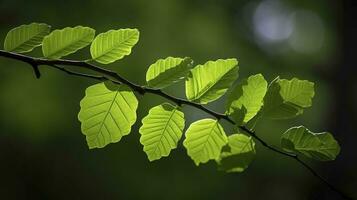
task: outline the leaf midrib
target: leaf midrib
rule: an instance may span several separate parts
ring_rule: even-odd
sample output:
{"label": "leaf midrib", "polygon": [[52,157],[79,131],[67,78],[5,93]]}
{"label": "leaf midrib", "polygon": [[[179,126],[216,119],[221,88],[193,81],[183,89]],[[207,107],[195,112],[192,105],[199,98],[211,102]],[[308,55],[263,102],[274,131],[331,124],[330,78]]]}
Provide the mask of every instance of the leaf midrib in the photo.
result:
{"label": "leaf midrib", "polygon": [[250,142],[250,138],[248,141],[246,141],[244,145],[239,152],[235,153],[238,154],[245,153],[246,152],[250,152],[248,151],[244,151],[249,145],[251,141]]}
{"label": "leaf midrib", "polygon": [[[73,46],[81,41],[82,41],[86,38],[90,36],[91,33],[88,32],[88,33],[84,35],[85,36],[79,38],[75,40],[71,43],[67,45],[62,47],[56,51],[55,51],[52,53],[46,56],[49,57],[57,56],[57,54],[58,54],[71,46]],[[86,44],[87,45],[90,43]]]}
{"label": "leaf midrib", "polygon": [[312,147],[306,148],[298,147],[294,149],[301,151],[299,150],[306,151],[313,151],[318,152],[324,150],[334,150],[338,148],[333,147],[319,148],[310,148]]}
{"label": "leaf midrib", "polygon": [[[105,116],[104,117],[100,126],[99,131],[99,135],[100,133],[105,141],[102,131],[103,126],[109,114],[111,109],[114,104],[116,98],[119,92],[120,91],[116,91],[116,92],[112,101],[109,107],[108,108],[108,109]],[[97,135],[97,141],[98,139],[98,133]],[[109,130],[108,133],[110,134]]]}
{"label": "leaf midrib", "polygon": [[[39,36],[41,34],[47,31],[48,30],[43,30],[39,32],[37,33],[39,34],[36,34],[31,37],[27,40],[19,44],[19,45],[9,51],[15,51],[17,50],[22,46],[34,38]],[[42,44],[39,44],[33,47],[34,48],[41,45]]]}
{"label": "leaf midrib", "polygon": [[207,138],[206,141],[205,141],[203,146],[200,151],[197,151],[201,154],[199,155],[203,154],[200,152],[204,151],[202,150],[205,149],[209,139],[210,138],[213,131],[218,122],[219,121],[215,121],[211,128],[211,129],[208,135],[207,134]]}
{"label": "leaf midrib", "polygon": [[[176,79],[176,77],[182,77],[181,74],[185,71],[189,72],[188,71],[188,69],[183,66],[183,62],[184,60],[181,61],[181,62],[173,67],[167,69],[166,67],[165,70],[162,74],[170,70],[170,69],[175,70],[176,70],[176,73],[171,73],[174,75],[163,77],[164,78],[159,78],[160,76],[160,74],[152,79],[148,80],[148,81],[152,87],[156,87],[161,85],[160,84],[167,82],[167,81],[172,79]],[[180,69],[183,68],[182,70]],[[170,73],[169,71],[168,73]]]}
{"label": "leaf midrib", "polygon": [[203,89],[205,89],[200,92],[199,91],[197,97],[196,97],[192,100],[198,100],[200,99],[210,91],[208,90],[210,90],[215,86],[221,81],[222,81],[222,78],[237,67],[237,65],[234,65],[232,68],[223,74],[221,76],[217,77],[216,81],[212,81],[207,84]]}
{"label": "leaf midrib", "polygon": [[133,34],[129,34],[128,38],[125,40],[123,40],[123,41],[112,46],[112,47],[105,51],[100,55],[96,57],[93,57],[94,60],[99,59],[105,56],[112,51],[123,43],[127,41],[133,37],[134,34],[135,36],[135,33],[131,33]]}
{"label": "leaf midrib", "polygon": [[[161,135],[160,138],[157,143],[160,143],[164,134],[165,134],[167,128],[169,123],[171,120],[174,114],[177,110],[177,108],[174,108],[172,111],[172,112],[169,118],[165,124],[164,130],[163,130]],[[156,155],[156,152],[158,148],[158,145],[154,145],[156,146],[154,150],[154,154]]]}

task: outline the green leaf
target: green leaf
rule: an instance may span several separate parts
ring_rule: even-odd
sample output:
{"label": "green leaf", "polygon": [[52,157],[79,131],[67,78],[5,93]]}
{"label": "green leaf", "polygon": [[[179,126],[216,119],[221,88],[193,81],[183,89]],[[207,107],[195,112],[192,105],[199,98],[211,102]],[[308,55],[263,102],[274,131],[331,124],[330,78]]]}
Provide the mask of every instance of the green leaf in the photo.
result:
{"label": "green leaf", "polygon": [[310,82],[306,80],[300,80],[296,78],[290,79],[292,80],[280,79],[278,77],[270,84],[267,95],[264,99],[263,115],[268,118],[273,119],[286,119],[294,117],[298,115],[302,114],[304,109],[310,107],[312,104],[312,99],[314,96],[314,83]]}
{"label": "green leaf", "polygon": [[28,25],[22,25],[13,29],[9,31],[5,39],[4,45],[4,49],[7,51],[21,53],[28,52],[32,51],[35,47],[40,46],[44,37],[49,34],[51,28],[49,25],[42,23],[32,23]]}
{"label": "green leaf", "polygon": [[192,69],[186,81],[186,95],[188,100],[197,102],[202,104],[206,104],[217,99],[223,95],[232,84],[238,77],[238,61],[235,59],[228,59],[224,60],[220,59],[216,61],[208,61],[203,65],[199,65]]}
{"label": "green leaf", "polygon": [[156,160],[169,155],[171,150],[177,147],[178,142],[182,136],[183,131],[185,122],[183,112],[181,112],[179,108],[167,103],[165,103],[150,109],[149,113],[142,121],[143,124],[139,130],[140,134],[141,134],[140,141],[143,146],[146,153],[150,161]]}
{"label": "green leaf", "polygon": [[282,135],[281,142],[282,148],[287,151],[296,153],[300,153],[310,158],[321,161],[327,161],[334,160],[340,151],[340,147],[338,143],[330,133],[326,132],[318,133],[314,133],[302,126],[294,127],[289,129]]}
{"label": "green leaf", "polygon": [[177,58],[169,57],[164,59],[160,59],[150,66],[146,74],[146,80],[149,86],[155,88],[161,89],[166,87],[187,77],[187,75],[193,63],[192,59],[185,57],[187,58]]}
{"label": "green leaf", "polygon": [[262,74],[259,74],[248,77],[250,78],[244,80],[243,82],[239,84],[230,92],[226,106],[226,113],[230,115],[237,110],[247,109],[246,111],[243,122],[247,122],[251,120],[258,112],[261,108],[263,104],[263,100],[267,90],[267,83]]}
{"label": "green leaf", "polygon": [[230,118],[235,122],[237,126],[242,125],[246,115],[247,111],[247,110],[243,105],[241,109],[233,109],[233,110],[229,115]]}
{"label": "green leaf", "polygon": [[221,150],[223,146],[227,144],[227,137],[222,127],[217,120],[209,119],[203,119],[192,123],[186,132],[186,137],[183,144],[187,150],[188,155],[193,159],[196,165],[198,165],[201,163],[205,163],[212,159],[217,159],[220,155]]}
{"label": "green leaf", "polygon": [[90,51],[93,59],[98,62],[104,64],[108,64],[120,59],[127,55],[129,55],[133,46],[138,42],[139,38],[139,31],[136,29],[120,29],[118,30],[111,30],[107,32],[99,34],[94,40],[90,48]]}
{"label": "green leaf", "polygon": [[95,34],[95,30],[91,28],[87,27],[79,26],[74,27],[67,27],[63,29],[59,30],[55,30],[50,34],[44,38],[43,43],[42,50],[45,57],[53,59],[58,59],[65,56],[75,52],[89,45],[94,38]]}
{"label": "green leaf", "polygon": [[220,156],[217,160],[218,165],[218,169],[223,171],[230,172],[241,172],[245,170],[253,160],[255,156],[256,153],[255,148],[255,144],[252,138],[247,136],[243,134],[233,134],[228,137],[228,147],[227,145],[225,149],[224,147]]}
{"label": "green leaf", "polygon": [[86,137],[87,142],[90,149],[95,148],[101,148],[110,143],[114,143],[119,141],[121,137],[129,134],[131,130],[131,126],[136,122],[136,111],[138,106],[138,102],[133,92],[125,85],[110,85],[106,86],[103,82],[98,84],[94,85],[87,88],[85,97],[80,102],[81,109],[79,113],[78,118],[81,123],[81,128],[83,133]]}

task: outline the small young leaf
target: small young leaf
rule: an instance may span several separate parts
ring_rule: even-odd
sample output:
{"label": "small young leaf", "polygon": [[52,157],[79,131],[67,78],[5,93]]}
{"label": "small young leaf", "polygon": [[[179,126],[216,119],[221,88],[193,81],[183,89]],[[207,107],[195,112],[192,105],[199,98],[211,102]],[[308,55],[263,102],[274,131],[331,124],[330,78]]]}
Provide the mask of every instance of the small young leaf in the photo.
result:
{"label": "small young leaf", "polygon": [[300,153],[310,158],[321,161],[327,161],[334,160],[340,152],[340,147],[338,143],[330,133],[326,132],[318,133],[314,133],[302,126],[294,127],[289,129],[282,135],[281,142],[282,148],[287,151],[291,152]]}
{"label": "small young leaf", "polygon": [[44,38],[43,43],[42,50],[45,57],[53,59],[57,59],[75,52],[89,45],[94,38],[95,34],[95,30],[91,28],[87,27],[79,26],[74,27],[67,27],[63,29],[59,30],[55,30],[50,34]]}
{"label": "small young leaf", "polygon": [[217,120],[209,119],[203,119],[192,123],[186,132],[186,137],[183,144],[187,150],[188,155],[193,159],[196,165],[198,165],[201,163],[205,163],[212,159],[218,159],[219,155],[223,146],[227,144],[227,137],[222,127]]}
{"label": "small young leaf", "polygon": [[49,25],[42,23],[32,23],[28,25],[22,25],[13,29],[9,31],[5,39],[4,45],[4,49],[7,51],[21,53],[28,52],[32,51],[35,47],[40,46],[44,37],[49,34],[51,28]]}
{"label": "small young leaf", "polygon": [[250,78],[244,80],[243,82],[239,84],[230,92],[226,106],[226,113],[230,115],[237,110],[241,110],[243,106],[246,110],[243,122],[247,122],[251,120],[258,112],[263,104],[263,100],[267,90],[267,83],[262,74],[259,74],[248,77]]}
{"label": "small young leaf", "polygon": [[276,78],[270,85],[267,94],[264,99],[263,115],[268,118],[273,119],[286,119],[294,117],[303,113],[304,108],[309,108],[312,104],[312,99],[314,96],[314,83],[310,82],[306,80],[300,80],[296,78],[289,80]]}
{"label": "small young leaf", "polygon": [[255,148],[255,144],[252,138],[247,136],[243,134],[233,134],[228,137],[228,144],[227,148],[223,148],[221,155],[217,161],[218,165],[218,169],[223,171],[230,172],[241,172],[245,170],[253,160],[256,153]]}
{"label": "small young leaf", "polygon": [[87,142],[90,149],[95,148],[101,148],[110,143],[114,143],[119,141],[121,137],[129,134],[131,130],[131,126],[136,122],[136,110],[138,106],[138,102],[134,94],[130,89],[130,88],[124,85],[115,85],[107,86],[103,83],[97,84],[87,88],[85,97],[80,102],[81,109],[79,113],[78,118],[81,123],[82,132],[86,135]]}
{"label": "small young leaf", "polygon": [[186,81],[186,94],[187,98],[191,101],[195,101],[202,104],[206,104],[217,99],[221,97],[238,77],[238,61],[235,59],[228,59],[224,60],[220,59],[216,61],[208,61],[203,65],[199,65],[192,69]]}
{"label": "small young leaf", "polygon": [[98,62],[104,64],[108,64],[120,59],[127,55],[129,55],[133,46],[138,42],[139,38],[139,31],[136,29],[120,29],[118,30],[111,30],[107,32],[99,34],[94,40],[90,47],[90,51],[93,59]]}
{"label": "small young leaf", "polygon": [[177,147],[177,144],[181,137],[183,132],[185,121],[183,112],[181,112],[179,108],[167,103],[165,103],[150,109],[149,113],[142,121],[143,124],[139,130],[140,134],[141,134],[140,141],[143,146],[146,153],[150,161],[156,160],[169,155],[171,150]]}
{"label": "small young leaf", "polygon": [[155,88],[161,89],[166,87],[187,77],[187,75],[189,71],[192,66],[193,61],[189,58],[177,58],[169,57],[165,59],[160,59],[150,66],[146,74],[146,80],[149,86]]}

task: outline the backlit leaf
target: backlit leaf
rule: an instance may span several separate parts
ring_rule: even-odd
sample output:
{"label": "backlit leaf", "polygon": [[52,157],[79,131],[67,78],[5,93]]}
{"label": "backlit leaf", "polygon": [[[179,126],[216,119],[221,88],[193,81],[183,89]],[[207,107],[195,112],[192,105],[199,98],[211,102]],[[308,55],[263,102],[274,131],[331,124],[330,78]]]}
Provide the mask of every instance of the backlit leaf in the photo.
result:
{"label": "backlit leaf", "polygon": [[150,66],[146,74],[146,80],[149,86],[155,88],[161,89],[166,87],[187,77],[187,75],[189,71],[192,66],[193,61],[189,58],[177,58],[169,57],[165,59],[160,59]]}
{"label": "backlit leaf", "polygon": [[238,77],[238,61],[235,59],[228,59],[224,60],[220,59],[216,61],[208,61],[203,65],[199,65],[192,69],[186,81],[186,96],[188,100],[197,102],[203,104],[205,104],[215,100],[221,97]]}
{"label": "backlit leaf", "polygon": [[340,151],[340,147],[338,143],[334,138],[331,133],[326,132],[318,133],[314,133],[302,126],[294,127],[289,129],[282,135],[281,142],[282,148],[287,151],[296,153],[300,153],[310,158],[321,161],[325,161],[334,160]]}
{"label": "backlit leaf", "polygon": [[120,59],[127,55],[129,55],[133,46],[138,42],[139,38],[139,31],[136,29],[120,29],[118,30],[111,30],[107,32],[99,34],[94,40],[91,45],[90,50],[93,59],[98,62],[104,64],[108,64]]}
{"label": "backlit leaf", "polygon": [[41,45],[44,37],[49,34],[51,28],[49,25],[42,23],[33,23],[26,25],[22,25],[13,29],[9,31],[5,39],[4,45],[4,49],[7,51],[20,53],[29,52],[33,50],[36,47]]}
{"label": "backlit leaf", "polygon": [[219,169],[228,172],[241,172],[245,170],[253,160],[255,156],[256,153],[255,148],[255,144],[252,138],[247,136],[243,134],[233,134],[228,137],[228,146],[224,147],[220,156],[217,160],[218,166]]}
{"label": "backlit leaf", "polygon": [[129,134],[131,130],[131,126],[136,122],[136,111],[138,106],[138,102],[133,92],[126,85],[115,85],[107,86],[103,83],[98,84],[94,85],[87,88],[85,97],[80,102],[81,109],[78,116],[83,134],[86,135],[87,142],[90,149],[95,148],[102,148],[108,144],[117,142],[124,136]]}
{"label": "backlit leaf", "polygon": [[44,38],[43,43],[42,50],[45,57],[53,59],[58,59],[65,56],[75,52],[85,47],[90,44],[93,39],[95,35],[95,30],[91,28],[87,27],[79,26],[74,27],[67,27],[63,29],[59,30],[55,30],[48,35]]}
{"label": "backlit leaf", "polygon": [[144,147],[144,151],[145,151],[150,161],[156,160],[169,155],[171,150],[177,147],[177,143],[182,136],[183,131],[185,122],[183,112],[181,112],[179,108],[167,103],[165,103],[150,109],[149,113],[142,121],[142,125],[139,131],[141,135],[140,140]]}
{"label": "backlit leaf", "polygon": [[249,77],[249,78],[244,80],[243,82],[239,84],[230,92],[226,106],[226,113],[230,115],[239,110],[246,109],[246,111],[243,122],[247,122],[251,120],[258,112],[261,108],[263,104],[263,100],[267,90],[267,82],[261,74],[257,74]]}
{"label": "backlit leaf", "polygon": [[186,137],[183,144],[187,150],[188,154],[197,166],[201,163],[205,163],[212,159],[217,159],[220,155],[221,150],[223,146],[227,144],[227,137],[222,127],[217,120],[209,119],[202,119],[191,124],[185,133]]}
{"label": "backlit leaf", "polygon": [[270,85],[267,94],[264,99],[263,115],[268,118],[273,119],[286,119],[294,117],[298,115],[302,114],[304,109],[310,107],[312,104],[312,99],[314,96],[314,83],[310,82],[306,80],[300,80],[296,78],[289,80],[276,78]]}

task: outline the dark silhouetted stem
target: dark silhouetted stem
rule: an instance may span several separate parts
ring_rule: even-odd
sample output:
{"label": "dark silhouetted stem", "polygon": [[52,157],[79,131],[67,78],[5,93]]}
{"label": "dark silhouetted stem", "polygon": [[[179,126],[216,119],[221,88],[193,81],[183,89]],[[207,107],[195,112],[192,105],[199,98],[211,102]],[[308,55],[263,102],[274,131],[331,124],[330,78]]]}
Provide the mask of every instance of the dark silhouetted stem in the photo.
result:
{"label": "dark silhouetted stem", "polygon": [[[20,54],[0,50],[0,57],[6,57],[12,59],[21,61],[29,64],[33,67],[36,77],[39,78],[40,77],[40,73],[37,66],[44,65],[49,66],[56,69],[60,70],[70,75],[80,76],[83,77],[90,78],[101,81],[111,81],[117,84],[124,84],[128,86],[135,91],[142,95],[149,93],[157,95],[172,101],[176,104],[180,106],[184,104],[194,107],[203,111],[213,116],[218,119],[223,119],[236,126],[236,123],[226,115],[216,112],[205,107],[200,104],[183,99],[175,97],[164,92],[160,90],[138,85],[122,77],[114,71],[108,70],[84,61],[68,60],[51,60],[40,58],[36,58]],[[296,155],[283,151],[268,144],[253,131],[244,126],[239,126],[239,128],[251,136],[262,145],[270,150],[282,155],[292,158],[295,160],[307,169],[317,178],[327,185],[330,189],[341,195],[344,199],[352,199],[331,184],[321,176],[311,167]],[[90,70],[100,75],[96,75],[86,74],[69,70],[61,66],[68,66],[77,67],[81,69],[85,69]]]}

